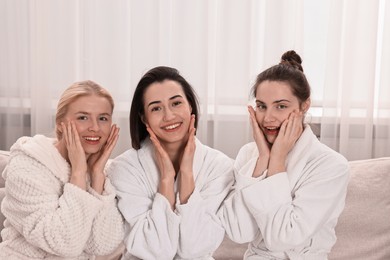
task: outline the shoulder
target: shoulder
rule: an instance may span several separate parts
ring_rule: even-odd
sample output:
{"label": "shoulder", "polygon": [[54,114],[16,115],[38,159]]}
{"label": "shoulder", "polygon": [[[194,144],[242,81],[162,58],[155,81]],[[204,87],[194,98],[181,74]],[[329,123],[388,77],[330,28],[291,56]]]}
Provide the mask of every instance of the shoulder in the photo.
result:
{"label": "shoulder", "polygon": [[250,142],[241,147],[236,157],[236,161],[247,161],[251,159],[251,158],[258,157],[259,153],[255,142]]}
{"label": "shoulder", "polygon": [[197,154],[202,156],[204,161],[208,161],[216,163],[224,163],[222,162],[229,163],[233,163],[234,160],[221,151],[214,148],[212,148],[206,145],[201,143],[197,138],[196,140],[196,152]]}
{"label": "shoulder", "polygon": [[348,174],[349,170],[349,164],[347,160],[344,156],[332,149],[326,145],[320,142],[314,134],[310,134],[312,135],[307,139],[309,140],[304,146],[302,150],[303,154],[307,153],[308,159],[308,167],[314,167],[323,171],[328,175],[329,174],[341,175]]}
{"label": "shoulder", "polygon": [[154,163],[153,154],[149,147],[142,146],[141,148],[137,150],[132,148],[124,152],[115,158],[111,160],[109,164],[106,168],[107,176],[116,187],[120,182],[134,182],[134,179],[138,179],[140,180],[146,178],[145,170],[145,166],[150,168]]}

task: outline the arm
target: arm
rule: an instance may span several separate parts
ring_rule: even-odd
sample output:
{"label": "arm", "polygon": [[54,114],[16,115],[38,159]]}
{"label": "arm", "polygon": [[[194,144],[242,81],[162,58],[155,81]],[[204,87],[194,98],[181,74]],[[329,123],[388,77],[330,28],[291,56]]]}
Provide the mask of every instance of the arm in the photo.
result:
{"label": "arm", "polygon": [[107,255],[113,252],[119,245],[123,241],[124,233],[124,226],[122,217],[117,207],[116,200],[116,195],[115,191],[108,178],[105,181],[104,191],[102,195],[98,194],[95,190],[89,187],[88,191],[98,199],[103,202],[103,207],[96,216],[93,222],[91,233],[88,241],[87,246],[85,251],[91,254],[98,255]]}
{"label": "arm", "polygon": [[[180,231],[180,237],[178,255],[183,258],[193,258],[209,256],[216,250],[222,241],[225,233],[223,226],[217,215],[217,211],[229,191],[233,181],[233,175],[232,160],[222,154],[208,151],[204,156],[200,158],[195,154],[194,163],[194,170],[198,171],[196,177],[196,186],[186,204],[176,205],[177,212],[181,216]],[[196,149],[203,148],[199,142]]]}
{"label": "arm", "polygon": [[[346,192],[348,177],[348,167],[347,163],[334,156],[325,156],[307,164],[299,175],[306,176],[292,196],[289,178],[286,172],[277,174],[255,184],[250,186],[243,190],[243,197],[257,223],[268,249],[274,251],[285,251],[294,248],[303,244],[320,230],[329,221],[338,217],[341,211]],[[290,172],[289,175],[297,176],[297,173]]]}
{"label": "arm", "polygon": [[191,120],[189,129],[188,134],[189,135],[186,146],[184,150],[180,165],[179,178],[179,198],[180,204],[186,204],[188,201],[195,188],[195,184],[193,170],[193,164],[195,149],[196,148],[195,141],[195,115],[191,115]]}
{"label": "arm", "polygon": [[151,189],[149,179],[158,174],[156,169],[152,168],[153,161],[150,162],[150,167],[156,172],[145,172],[143,167],[138,163],[138,154],[132,150],[133,153],[127,153],[114,160],[108,169],[109,175],[112,183],[117,191],[119,209],[125,219],[125,237],[124,242],[127,250],[130,254],[142,259],[173,259],[177,251],[177,247],[179,235],[179,226],[180,218],[172,210],[170,203],[165,196]]}
{"label": "arm", "polygon": [[[18,232],[31,244],[49,253],[65,257],[75,257],[81,254],[84,249],[91,230],[93,219],[102,206],[102,203],[91,195],[78,187],[70,183],[62,184],[58,179],[54,177],[51,171],[28,156],[19,155],[14,157],[10,162],[7,169],[7,184],[6,189],[7,197],[3,204],[3,213]],[[64,167],[64,172],[69,171]]]}
{"label": "arm", "polygon": [[172,210],[174,210],[175,200],[175,195],[174,186],[176,173],[172,163],[168,155],[160,143],[156,135],[148,125],[146,125],[147,130],[150,136],[150,139],[155,149],[155,153],[160,175],[158,190],[159,193],[165,197],[168,201],[170,205]]}
{"label": "arm", "polygon": [[226,233],[231,240],[240,243],[246,243],[254,240],[259,231],[256,222],[248,208],[243,197],[242,190],[247,187],[263,179],[265,175],[255,178],[251,176],[257,164],[258,158],[258,146],[254,143],[249,143],[240,149],[236,158],[234,166],[234,170],[235,182],[228,196],[224,201],[222,207],[218,210],[218,215],[225,229]]}

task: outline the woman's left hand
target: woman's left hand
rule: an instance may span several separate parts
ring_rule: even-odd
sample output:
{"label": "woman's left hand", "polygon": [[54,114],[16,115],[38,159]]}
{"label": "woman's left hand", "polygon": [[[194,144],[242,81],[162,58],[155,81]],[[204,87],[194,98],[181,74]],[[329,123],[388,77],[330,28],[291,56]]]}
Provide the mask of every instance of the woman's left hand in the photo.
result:
{"label": "woman's left hand", "polygon": [[180,172],[183,173],[191,173],[192,175],[193,166],[193,162],[196,145],[195,142],[195,131],[196,133],[195,124],[195,115],[191,115],[190,126],[188,132],[188,138],[187,143],[184,150],[183,156],[181,160],[180,167]]}
{"label": "woman's left hand", "polygon": [[282,124],[271,150],[269,170],[268,171],[268,176],[272,175],[276,173],[285,171],[285,163],[288,153],[290,152],[301,135],[303,131],[303,113],[299,112],[293,111],[289,116]]}
{"label": "woman's left hand", "polygon": [[191,115],[190,126],[188,132],[188,138],[187,143],[184,150],[180,165],[179,188],[180,190],[179,194],[180,204],[186,204],[193,191],[195,187],[194,181],[193,170],[193,165],[195,150],[196,150],[195,135],[196,130],[195,127],[195,115]]}
{"label": "woman's left hand", "polygon": [[108,138],[106,142],[97,153],[91,154],[87,161],[90,175],[91,179],[91,185],[96,191],[100,193],[103,191],[103,187],[105,178],[104,169],[107,162],[110,157],[119,137],[119,128],[115,124],[111,126],[111,130]]}

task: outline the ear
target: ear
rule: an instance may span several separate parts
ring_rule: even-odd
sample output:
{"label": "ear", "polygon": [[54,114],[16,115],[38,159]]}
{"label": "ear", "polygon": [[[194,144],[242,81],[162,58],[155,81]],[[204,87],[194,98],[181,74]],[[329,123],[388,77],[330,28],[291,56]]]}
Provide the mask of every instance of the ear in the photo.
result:
{"label": "ear", "polygon": [[147,122],[144,115],[143,114],[139,114],[139,116],[143,124],[144,123],[146,126],[147,124]]}
{"label": "ear", "polygon": [[302,103],[301,108],[302,112],[305,113],[309,110],[311,104],[311,100],[309,97],[307,100]]}

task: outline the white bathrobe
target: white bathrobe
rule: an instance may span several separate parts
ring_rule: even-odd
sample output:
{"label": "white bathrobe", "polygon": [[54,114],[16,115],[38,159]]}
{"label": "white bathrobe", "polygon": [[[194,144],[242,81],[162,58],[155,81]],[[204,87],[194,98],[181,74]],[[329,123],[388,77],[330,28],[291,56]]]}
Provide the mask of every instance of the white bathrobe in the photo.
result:
{"label": "white bathrobe", "polygon": [[142,144],[139,150],[131,149],[114,159],[108,170],[109,176],[118,193],[118,206],[126,221],[125,242],[127,252],[123,259],[156,259],[160,260],[177,259],[213,259],[212,254],[218,247],[223,239],[225,231],[216,213],[231,187],[234,178],[233,171],[233,160],[220,152],[202,144],[196,138],[196,148],[194,157],[193,170],[195,182],[195,189],[186,204],[180,205],[177,197],[175,211],[173,211],[167,199],[158,192],[160,172],[154,158],[154,149],[149,137]]}
{"label": "white bathrobe", "polygon": [[5,181],[6,196],[2,202],[1,209],[5,216],[4,228],[1,233],[3,241],[0,245],[0,259],[14,260],[51,259],[93,259],[95,255],[107,255],[118,247],[123,238],[123,219],[116,206],[115,191],[107,178],[105,182],[103,195],[98,194],[89,185],[87,191],[83,190],[69,182],[70,174],[70,166],[52,143],[56,140],[40,135],[32,137],[22,137],[12,146],[9,162],[3,173]]}
{"label": "white bathrobe", "polygon": [[227,233],[232,240],[238,242],[251,242],[245,255],[245,259],[305,259],[318,260],[327,259],[327,255],[330,251],[336,240],[334,229],[338,218],[344,207],[347,185],[349,178],[349,169],[347,161],[344,157],[319,142],[308,125],[306,126],[303,133],[288,155],[286,163],[286,171],[267,178],[263,175],[257,178],[251,178],[258,156],[258,151],[255,143],[250,143],[241,148],[235,163],[235,188],[226,200],[219,213],[224,222]]}

